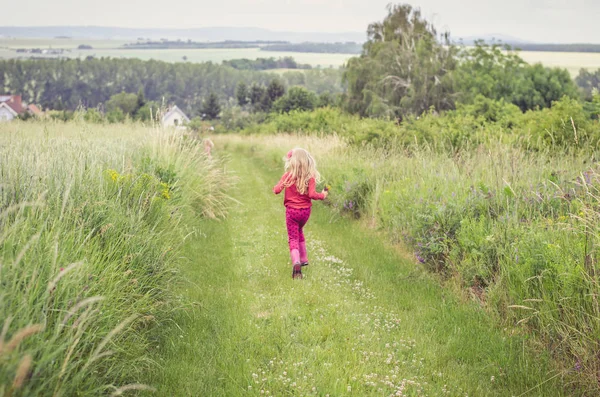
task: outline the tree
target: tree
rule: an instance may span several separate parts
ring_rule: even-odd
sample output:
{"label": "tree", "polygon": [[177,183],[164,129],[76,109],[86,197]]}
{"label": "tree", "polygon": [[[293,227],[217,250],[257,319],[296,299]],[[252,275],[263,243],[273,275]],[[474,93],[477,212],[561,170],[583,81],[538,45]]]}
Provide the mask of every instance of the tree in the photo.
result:
{"label": "tree", "polygon": [[600,91],[600,68],[594,72],[589,71],[585,69],[581,69],[578,75],[575,80],[577,85],[583,90],[586,100],[592,100],[594,96],[594,92]]}
{"label": "tree", "polygon": [[138,110],[143,107],[146,103],[146,101],[143,90],[144,89],[140,88],[137,94],[137,110]]}
{"label": "tree", "polygon": [[221,106],[219,102],[218,96],[213,92],[211,92],[206,100],[204,101],[202,109],[202,113],[205,115],[206,119],[210,120],[217,119],[221,111]]}
{"label": "tree", "polygon": [[270,112],[271,108],[272,108],[273,102],[270,97],[268,91],[265,90],[261,98],[260,102],[256,105],[256,109],[257,111]]}
{"label": "tree", "polygon": [[256,84],[252,84],[250,88],[250,102],[253,106],[257,106],[261,101],[265,92],[265,91],[264,87]]}
{"label": "tree", "polygon": [[304,111],[312,110],[316,107],[318,100],[317,95],[301,87],[292,87],[286,94],[275,102],[273,106],[274,110],[281,113],[288,113],[293,110]]}
{"label": "tree", "polygon": [[278,79],[273,79],[269,84],[267,87],[267,93],[272,103],[273,102],[274,102],[285,94],[285,87],[282,82]]}
{"label": "tree", "polygon": [[249,100],[248,95],[249,95],[248,88],[245,82],[241,81],[238,85],[236,89],[236,97],[239,105],[243,107],[244,106],[248,104]]}
{"label": "tree", "polygon": [[388,6],[388,13],[384,21],[371,24],[368,28],[368,41],[364,44],[362,54],[349,60],[344,75],[344,80],[348,85],[348,94],[345,108],[351,112],[366,116],[401,118],[407,114],[420,114],[432,107],[439,111],[453,108],[454,103],[451,73],[457,66],[456,49],[451,43],[447,32],[438,37],[436,29],[421,16],[420,10],[414,9],[409,4]]}
{"label": "tree", "polygon": [[538,108],[547,108],[565,96],[572,98],[578,98],[577,88],[566,69],[544,67],[540,64],[529,65],[513,51],[509,45],[487,45],[482,41],[477,41],[474,47],[463,50],[460,54],[461,63],[453,75],[457,92],[457,100],[463,103],[472,103],[479,95],[494,100],[502,100],[516,105],[523,111]]}

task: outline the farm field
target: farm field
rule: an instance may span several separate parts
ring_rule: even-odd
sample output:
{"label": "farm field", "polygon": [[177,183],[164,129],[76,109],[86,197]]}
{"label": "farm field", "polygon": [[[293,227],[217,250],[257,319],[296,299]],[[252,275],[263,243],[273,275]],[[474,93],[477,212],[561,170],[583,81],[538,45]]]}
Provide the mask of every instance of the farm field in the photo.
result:
{"label": "farm field", "polygon": [[[273,57],[277,58],[291,56],[299,63],[312,65],[314,67],[341,67],[352,54],[330,54],[263,51],[257,48],[243,49],[162,49],[156,50],[122,49],[116,48],[126,43],[119,41],[102,40],[96,42],[89,40],[61,40],[57,39],[51,40],[26,40],[16,39],[12,40],[0,39],[0,59],[9,59],[19,57],[27,58],[32,56],[53,57],[49,55],[15,53],[14,48],[52,48],[57,49],[62,48],[70,50],[61,56],[72,58],[84,58],[91,55],[98,57],[131,58],[146,60],[154,59],[169,62],[183,62],[183,56],[187,57],[187,62],[211,62],[220,63],[225,60],[244,58],[252,59]],[[80,44],[88,44],[95,48],[91,50],[76,50]]]}
{"label": "farm field", "polygon": [[[225,60],[244,58],[252,59],[272,57],[276,58],[289,56],[294,57],[298,63],[309,64],[315,67],[340,67],[354,54],[332,54],[262,51],[258,48],[244,49],[201,49],[191,50],[169,49],[151,50],[117,49],[121,46],[132,41],[108,40],[48,39],[0,39],[0,59],[9,59],[17,57],[29,57],[33,54],[18,54],[13,50],[17,48],[42,48],[67,49],[71,51],[62,55],[72,58],[84,58],[90,55],[98,57],[131,58],[136,58],[144,60],[154,59],[169,62],[183,62],[183,56],[187,57],[187,62],[214,62],[219,63]],[[521,51],[520,56],[529,63],[541,63],[546,66],[566,68],[575,77],[581,68],[592,70],[600,69],[600,53],[539,52],[535,51]],[[94,50],[76,50],[80,44],[87,44],[92,46]],[[42,55],[36,54],[36,56],[51,57]]]}
{"label": "farm field", "polygon": [[558,52],[524,51],[520,51],[518,55],[530,64],[541,63],[545,66],[550,67],[558,67],[567,69],[573,77],[579,74],[580,69],[586,69],[590,71],[594,71],[600,69],[600,53],[580,53]]}

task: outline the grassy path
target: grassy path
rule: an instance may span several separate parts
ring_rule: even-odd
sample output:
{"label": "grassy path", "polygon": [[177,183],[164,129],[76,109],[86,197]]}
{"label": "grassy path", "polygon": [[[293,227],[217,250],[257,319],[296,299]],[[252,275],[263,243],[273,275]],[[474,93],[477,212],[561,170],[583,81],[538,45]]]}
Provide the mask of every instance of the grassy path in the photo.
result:
{"label": "grassy path", "polygon": [[460,303],[413,263],[382,243],[380,238],[347,219],[330,223],[329,211],[317,203],[307,229],[310,264],[302,281],[292,281],[287,250],[283,208],[280,197],[274,198],[269,188],[277,181],[279,170],[267,169],[261,161],[236,154],[231,165],[240,178],[234,197],[241,202],[226,221],[203,223],[199,234],[187,244],[186,253],[190,259],[183,270],[187,283],[181,287],[181,303],[189,307],[166,334],[158,361],[164,370],[151,383],[158,384],[160,396],[298,396],[302,395],[335,396],[443,395],[456,396],[557,396],[569,394],[560,392],[554,379],[542,383],[553,375],[546,373],[544,359],[525,355],[521,340],[498,331],[475,305]]}

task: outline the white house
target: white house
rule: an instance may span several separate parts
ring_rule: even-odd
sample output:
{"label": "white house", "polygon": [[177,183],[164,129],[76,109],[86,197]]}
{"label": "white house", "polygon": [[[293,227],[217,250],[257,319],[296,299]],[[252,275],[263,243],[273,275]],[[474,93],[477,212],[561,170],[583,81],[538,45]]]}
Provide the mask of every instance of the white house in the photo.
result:
{"label": "white house", "polygon": [[0,102],[0,122],[9,121],[13,120],[14,118],[18,117],[18,113],[9,106],[8,106],[6,102]]}
{"label": "white house", "polygon": [[162,118],[163,127],[180,127],[189,122],[190,120],[177,106],[173,106]]}

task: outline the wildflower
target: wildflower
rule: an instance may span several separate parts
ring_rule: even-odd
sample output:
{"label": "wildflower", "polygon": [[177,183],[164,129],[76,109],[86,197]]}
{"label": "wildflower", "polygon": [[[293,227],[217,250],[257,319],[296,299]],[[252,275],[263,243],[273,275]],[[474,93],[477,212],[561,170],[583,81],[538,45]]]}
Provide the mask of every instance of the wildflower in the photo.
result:
{"label": "wildflower", "polygon": [[107,170],[107,173],[110,178],[113,182],[116,182],[119,176],[118,172],[112,169],[108,169],[110,170]]}

